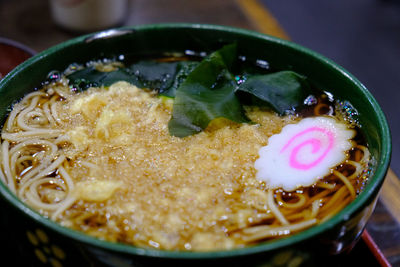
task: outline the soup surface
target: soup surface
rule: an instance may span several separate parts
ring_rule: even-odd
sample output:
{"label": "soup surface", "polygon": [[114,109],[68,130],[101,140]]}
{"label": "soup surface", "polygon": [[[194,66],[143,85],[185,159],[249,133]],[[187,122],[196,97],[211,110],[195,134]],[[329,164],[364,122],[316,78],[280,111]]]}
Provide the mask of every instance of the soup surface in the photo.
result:
{"label": "soup surface", "polygon": [[314,115],[329,116],[352,129],[356,128],[325,94],[321,94],[318,101],[301,114],[280,115],[269,109],[245,105],[245,114],[254,123],[238,123],[222,118],[213,120],[203,132],[181,138],[171,135],[167,129],[173,110],[173,99],[158,96],[155,91],[139,88],[122,80],[106,88],[93,87],[78,93],[71,89],[66,79],[62,78],[28,95],[14,107],[2,131],[2,166],[1,179],[26,203],[64,226],[72,228],[102,239],[142,246],[173,250],[208,250],[229,249],[297,232],[328,219],[355,198],[367,181],[369,152],[359,134],[353,140],[353,148],[346,152],[346,160],[312,185],[287,192],[279,188],[270,188],[263,182],[256,179],[255,161],[259,158],[259,149],[267,145],[270,137],[281,132],[284,126],[299,122],[303,116]]}

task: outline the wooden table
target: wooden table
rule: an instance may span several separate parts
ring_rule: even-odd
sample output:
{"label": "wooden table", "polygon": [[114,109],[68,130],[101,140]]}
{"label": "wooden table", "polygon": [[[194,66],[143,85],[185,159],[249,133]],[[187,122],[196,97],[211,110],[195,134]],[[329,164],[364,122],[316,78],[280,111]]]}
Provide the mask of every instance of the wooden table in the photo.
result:
{"label": "wooden table", "polygon": [[[179,22],[205,23],[226,25],[259,31],[285,39],[289,39],[288,35],[280,26],[278,22],[268,10],[256,0],[205,0],[201,1],[187,0],[131,0],[129,4],[129,14],[123,25],[135,25],[148,23]],[[74,33],[63,30],[55,25],[51,17],[47,0],[24,1],[20,0],[0,0],[0,36],[12,39],[27,45],[39,52],[51,46],[79,35],[79,33]],[[367,226],[368,232],[384,255],[388,262],[382,262],[383,265],[387,264],[400,265],[400,195],[400,181],[393,172],[389,169],[376,209]],[[363,238],[367,240],[368,236],[364,234]]]}

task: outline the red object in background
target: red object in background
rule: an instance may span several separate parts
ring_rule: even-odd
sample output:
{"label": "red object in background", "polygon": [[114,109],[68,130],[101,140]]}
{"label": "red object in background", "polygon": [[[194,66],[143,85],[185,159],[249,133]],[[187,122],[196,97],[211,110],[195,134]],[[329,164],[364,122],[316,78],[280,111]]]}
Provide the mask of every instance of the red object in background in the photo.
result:
{"label": "red object in background", "polygon": [[0,79],[13,69],[18,65],[35,54],[35,51],[17,42],[7,39],[0,37]]}
{"label": "red object in background", "polygon": [[362,233],[362,238],[365,243],[373,254],[374,256],[382,267],[391,267],[391,265],[387,259],[385,257],[377,245],[369,234],[367,230],[364,230],[363,235]]}

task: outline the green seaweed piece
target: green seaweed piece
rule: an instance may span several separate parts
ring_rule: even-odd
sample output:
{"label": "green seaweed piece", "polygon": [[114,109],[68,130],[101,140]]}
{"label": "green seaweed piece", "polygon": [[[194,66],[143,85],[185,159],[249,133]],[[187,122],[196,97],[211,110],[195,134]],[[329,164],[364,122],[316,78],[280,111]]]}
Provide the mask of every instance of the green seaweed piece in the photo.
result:
{"label": "green seaweed piece", "polygon": [[77,71],[67,76],[70,81],[70,84],[79,90],[84,90],[90,87],[110,86],[112,84],[119,81],[126,81],[140,88],[148,88],[156,90],[160,93],[166,91],[175,84],[175,77],[183,64],[180,62],[168,62],[146,61],[140,61],[126,68],[118,68],[117,70],[106,72],[99,71],[93,67],[88,67]]}
{"label": "green seaweed piece", "polygon": [[281,115],[302,105],[306,97],[311,94],[311,90],[305,76],[304,76],[292,71],[282,71],[274,73],[261,75],[249,75],[245,81],[239,87],[237,91],[239,95],[244,92],[247,96],[241,96],[241,100],[247,104],[261,106],[266,106],[270,107]]}
{"label": "green seaweed piece", "polygon": [[243,108],[235,93],[237,86],[234,76],[229,71],[232,67],[237,57],[236,44],[227,45],[203,59],[200,63],[177,88],[173,106],[172,117],[168,125],[170,134],[174,136],[183,137],[197,133],[205,129],[212,120],[223,117],[239,123],[249,122],[249,119],[245,116]]}

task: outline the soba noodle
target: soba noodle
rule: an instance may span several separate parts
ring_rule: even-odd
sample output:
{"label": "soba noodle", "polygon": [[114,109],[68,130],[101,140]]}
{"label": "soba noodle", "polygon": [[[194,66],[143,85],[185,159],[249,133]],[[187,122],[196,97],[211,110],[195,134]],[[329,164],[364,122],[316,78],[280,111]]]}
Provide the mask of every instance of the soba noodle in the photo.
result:
{"label": "soba noodle", "polygon": [[[186,172],[188,181],[180,190],[168,184],[173,179],[166,174],[162,181],[150,176],[133,178],[137,184],[133,184],[121,178],[124,187],[136,186],[140,189],[146,181],[154,179],[152,187],[167,204],[180,202],[182,214],[170,214],[170,208],[163,205],[162,199],[149,198],[147,204],[138,200],[138,196],[144,198],[152,192],[136,192],[134,188],[125,191],[117,184],[112,191],[114,176],[103,182],[108,190],[96,189],[105,198],[95,200],[83,197],[77,193],[81,183],[87,182],[86,190],[105,168],[85,157],[78,157],[76,153],[86,149],[88,153],[96,153],[87,148],[75,148],[68,128],[81,125],[82,117],[71,123],[72,119],[83,114],[71,115],[65,120],[65,113],[80,96],[70,91],[64,79],[48,86],[42,90],[30,93],[14,106],[2,130],[0,179],[21,199],[42,214],[64,225],[104,239],[142,246],[153,246],[158,248],[192,250],[227,249],[287,235],[306,229],[331,217],[355,198],[366,181],[370,155],[366,146],[354,139],[354,147],[348,154],[347,160],[333,170],[331,174],[311,186],[287,193],[281,189],[270,189],[254,179],[254,169],[248,163],[223,161],[237,171],[242,168],[241,174],[228,180],[221,177],[189,177],[194,168],[191,164]],[[240,126],[228,124],[215,127],[215,134],[211,130],[201,135],[205,138],[214,138],[219,142],[229,142],[222,137],[233,129],[239,134],[251,130],[253,140],[259,139],[252,152],[230,151],[238,159],[245,158],[246,162],[254,162],[258,147],[265,144],[267,139],[262,136],[263,130],[255,130],[258,125]],[[155,125],[161,119],[151,114],[157,110],[168,110],[157,96],[142,90],[134,95],[146,98],[148,118],[138,118],[134,123]],[[249,108],[248,113],[252,118],[261,116],[257,122],[290,123],[299,119],[295,116],[288,116],[282,119],[272,113]],[[193,162],[208,156],[214,162],[221,152],[218,143],[213,143],[205,152],[193,147]],[[314,109],[314,115],[328,114],[332,116],[334,107],[319,102]],[[214,180],[224,184],[224,192],[210,192],[202,191],[204,187],[220,189]],[[144,159],[141,163],[157,168],[156,163],[162,156],[154,155],[154,161]],[[113,135],[112,131],[96,132],[106,141]],[[92,89],[82,94],[84,98],[106,89]],[[149,216],[141,213],[152,205],[160,205],[147,212],[157,211]],[[166,232],[174,227],[168,224],[183,225],[175,232]],[[126,202],[129,208],[106,205]],[[185,142],[167,136],[163,138],[179,144]],[[116,144],[111,150],[104,149],[104,153],[118,153]],[[132,165],[118,162],[119,166],[131,166],[131,171],[136,172]],[[201,202],[202,197],[206,201],[213,199],[214,203],[206,204]],[[184,198],[191,203],[186,210]],[[272,125],[273,131],[279,132],[279,127]],[[177,151],[166,152],[171,157],[180,155],[170,155]],[[206,176],[213,171],[203,170]],[[127,92],[117,88],[113,92]],[[134,161],[141,161],[138,153]],[[164,163],[164,168],[175,168]],[[196,185],[201,180],[206,185]],[[78,172],[86,177],[77,177]],[[224,175],[234,175],[227,171]],[[130,192],[136,197],[127,196]],[[147,225],[150,221],[155,224]],[[151,143],[146,146],[150,149]]]}

